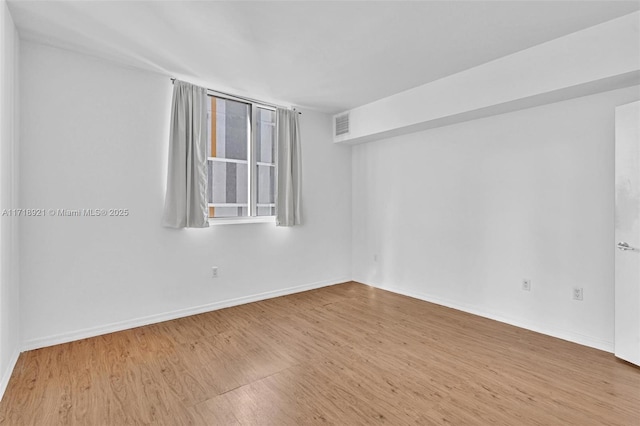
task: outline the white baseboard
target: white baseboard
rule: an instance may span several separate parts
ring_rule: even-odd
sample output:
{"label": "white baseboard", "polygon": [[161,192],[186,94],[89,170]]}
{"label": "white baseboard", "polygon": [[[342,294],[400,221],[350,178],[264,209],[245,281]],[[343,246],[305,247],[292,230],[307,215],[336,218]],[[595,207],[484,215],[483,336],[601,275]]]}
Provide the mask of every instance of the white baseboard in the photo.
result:
{"label": "white baseboard", "polygon": [[[134,319],[99,326],[46,337],[33,339],[23,342],[21,350],[26,351],[59,344],[161,322],[248,303],[310,290],[351,281],[351,276],[329,280],[231,299]],[[460,303],[417,292],[409,291],[395,287],[371,284],[364,281],[355,279],[355,281],[378,288],[451,308],[533,331],[579,344],[612,353],[614,349],[613,342],[601,340],[545,324],[533,324],[479,308],[475,306]],[[12,360],[11,367],[0,382],[0,395],[3,393],[19,355],[17,351]]]}
{"label": "white baseboard", "polygon": [[[593,348],[612,353],[614,352],[614,342],[595,339],[589,336],[556,327],[546,324],[533,324],[479,308],[475,306],[464,304],[417,292],[409,291],[395,287],[370,284],[367,285],[395,293],[407,296],[454,309],[483,317],[525,329]],[[357,282],[363,282],[353,278]]]}
{"label": "white baseboard", "polygon": [[20,354],[20,351],[16,349],[11,357],[8,365],[6,369],[2,374],[0,382],[0,402],[3,397],[7,387],[13,371],[16,365],[18,358]]}
{"label": "white baseboard", "polygon": [[351,277],[343,277],[272,291],[191,307],[163,313],[113,323],[45,337],[28,340],[22,343],[22,351],[26,351],[69,342],[82,339],[138,327],[175,319],[244,304],[272,298],[320,288],[351,281]]}

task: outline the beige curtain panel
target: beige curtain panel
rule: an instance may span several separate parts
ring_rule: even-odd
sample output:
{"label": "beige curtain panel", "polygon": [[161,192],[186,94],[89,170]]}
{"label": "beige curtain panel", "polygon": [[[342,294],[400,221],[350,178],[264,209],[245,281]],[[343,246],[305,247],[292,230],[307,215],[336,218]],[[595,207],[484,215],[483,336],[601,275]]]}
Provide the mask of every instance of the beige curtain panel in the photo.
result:
{"label": "beige curtain panel", "polygon": [[276,204],[276,226],[293,226],[302,224],[302,212],[301,151],[299,116],[298,111],[278,108],[277,113],[277,138],[278,142],[277,149],[277,181]]}
{"label": "beige curtain panel", "polygon": [[167,189],[163,216],[162,221],[163,226],[174,228],[199,228],[208,227],[207,199],[206,194],[207,183],[206,150],[207,128],[207,89],[184,82],[175,80],[173,90],[170,131]]}

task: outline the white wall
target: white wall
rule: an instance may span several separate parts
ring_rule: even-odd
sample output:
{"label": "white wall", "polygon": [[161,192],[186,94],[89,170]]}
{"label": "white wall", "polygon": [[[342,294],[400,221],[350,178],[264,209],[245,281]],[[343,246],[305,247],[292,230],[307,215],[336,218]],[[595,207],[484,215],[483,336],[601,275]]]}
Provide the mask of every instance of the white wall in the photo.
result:
{"label": "white wall", "polygon": [[[614,107],[640,98],[639,87],[632,87],[355,146],[353,153],[353,272],[355,280],[432,301],[606,350],[612,351],[614,324]],[[584,287],[584,302],[572,301],[573,286]],[[521,290],[522,278],[532,279],[532,292]]]}
{"label": "white wall", "polygon": [[[19,43],[18,35],[5,1],[0,1],[0,174],[1,178],[0,191],[0,210],[17,208],[17,161],[18,151],[17,147],[18,133],[18,71]],[[4,393],[19,353],[19,331],[18,240],[17,236],[18,220],[14,217],[5,215],[0,217],[0,399]]]}
{"label": "white wall", "polygon": [[[36,208],[129,208],[132,214],[127,218],[47,217],[21,220],[21,282],[22,330],[25,348],[37,347],[103,332],[272,295],[350,280],[351,274],[351,148],[332,144],[330,116],[305,110],[301,120],[303,143],[304,226],[294,228],[276,228],[273,223],[215,226],[208,229],[173,230],[160,227],[165,188],[171,87],[168,77],[122,67],[93,58],[24,41],[21,55],[22,124],[21,133],[21,204]],[[218,266],[220,277],[214,280],[210,276],[212,266]]]}

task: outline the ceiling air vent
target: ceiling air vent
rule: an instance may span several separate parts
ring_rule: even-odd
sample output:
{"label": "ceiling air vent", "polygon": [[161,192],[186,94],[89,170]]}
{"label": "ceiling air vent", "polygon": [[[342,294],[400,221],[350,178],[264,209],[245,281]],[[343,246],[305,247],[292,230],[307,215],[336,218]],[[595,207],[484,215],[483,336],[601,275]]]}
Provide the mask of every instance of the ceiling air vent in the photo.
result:
{"label": "ceiling air vent", "polygon": [[349,113],[339,114],[341,115],[334,116],[334,136],[341,136],[350,133],[350,128]]}

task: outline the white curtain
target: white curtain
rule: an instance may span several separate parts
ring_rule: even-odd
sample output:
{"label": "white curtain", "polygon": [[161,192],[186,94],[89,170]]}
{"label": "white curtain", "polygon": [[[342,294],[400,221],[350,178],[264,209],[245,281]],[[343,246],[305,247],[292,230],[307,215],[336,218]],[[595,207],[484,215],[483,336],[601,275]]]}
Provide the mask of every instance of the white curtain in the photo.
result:
{"label": "white curtain", "polygon": [[302,224],[301,205],[301,149],[299,119],[299,114],[294,110],[283,109],[277,108],[277,151],[278,155],[277,172],[276,217],[276,226],[293,226]]}
{"label": "white curtain", "polygon": [[176,80],[174,81],[170,131],[167,189],[162,224],[167,227],[178,228],[202,228],[208,226],[208,208],[206,192],[207,186],[207,160],[206,156],[207,130],[207,89]]}

